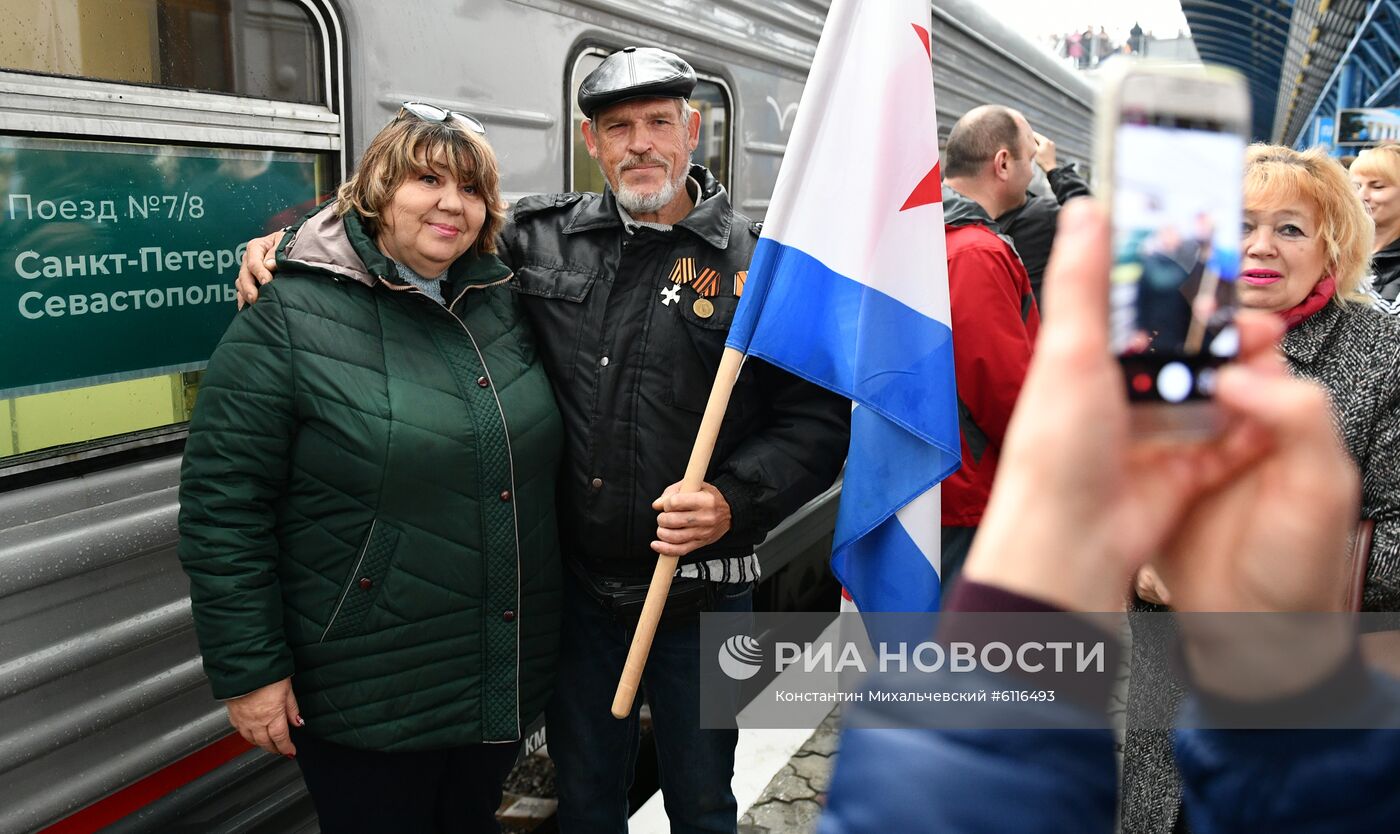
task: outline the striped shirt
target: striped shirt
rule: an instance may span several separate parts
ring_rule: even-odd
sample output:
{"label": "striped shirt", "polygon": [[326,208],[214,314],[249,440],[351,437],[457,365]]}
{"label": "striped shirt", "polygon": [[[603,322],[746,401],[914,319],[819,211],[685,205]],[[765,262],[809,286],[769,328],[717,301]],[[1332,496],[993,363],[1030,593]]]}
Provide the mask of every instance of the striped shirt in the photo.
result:
{"label": "striped shirt", "polygon": [[1400,315],[1400,298],[1393,300],[1387,300],[1368,283],[1366,290],[1367,294],[1373,306],[1378,310],[1389,315]]}
{"label": "striped shirt", "polygon": [[744,583],[757,582],[761,574],[760,564],[756,554],[751,554],[747,557],[720,559],[680,566],[675,575],[679,578],[693,578],[722,583]]}

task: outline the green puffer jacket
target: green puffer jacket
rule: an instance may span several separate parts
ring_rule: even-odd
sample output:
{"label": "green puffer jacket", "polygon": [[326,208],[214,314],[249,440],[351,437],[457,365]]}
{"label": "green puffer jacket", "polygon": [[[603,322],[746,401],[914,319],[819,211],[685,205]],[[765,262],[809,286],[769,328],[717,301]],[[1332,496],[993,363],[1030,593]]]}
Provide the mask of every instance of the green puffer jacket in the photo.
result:
{"label": "green puffer jacket", "polygon": [[522,727],[541,712],[552,687],[558,639],[561,584],[554,502],[563,427],[530,330],[508,285],[509,271],[494,256],[463,256],[444,279],[452,312],[398,281],[395,267],[369,240],[357,215],[341,221],[326,208],[279,249],[279,278],[234,319],[208,365],[193,418],[182,471],[179,554],[190,580],[196,630],[215,697],[236,697],[290,675],[308,733],[354,748],[388,751],[420,750],[520,738]]}

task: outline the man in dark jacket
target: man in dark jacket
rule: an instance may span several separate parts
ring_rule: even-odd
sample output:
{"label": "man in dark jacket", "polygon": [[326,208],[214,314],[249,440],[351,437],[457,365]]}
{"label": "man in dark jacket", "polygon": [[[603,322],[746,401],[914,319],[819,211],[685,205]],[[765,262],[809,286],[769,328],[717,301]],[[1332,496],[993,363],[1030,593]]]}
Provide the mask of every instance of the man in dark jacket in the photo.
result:
{"label": "man in dark jacket", "polygon": [[1056,231],[1060,207],[1072,198],[1090,195],[1089,188],[1072,163],[1057,166],[1056,145],[1052,140],[1038,133],[1033,133],[1037,146],[1033,161],[1045,173],[1054,197],[1041,196],[1027,190],[1023,203],[994,217],[1003,234],[1011,238],[1027,272],[1037,303],[1041,303],[1040,286]]}
{"label": "man in dark jacket", "polygon": [[[677,56],[657,49],[625,49],[607,58],[580,86],[585,144],[609,183],[603,194],[542,195],[520,199],[503,238],[503,258],[516,270],[516,285],[536,326],[566,426],[566,452],[558,503],[567,572],[560,687],[548,713],[549,748],[557,766],[562,831],[625,831],[631,770],[637,750],[637,714],[618,722],[608,712],[630,640],[630,627],[608,612],[606,582],[646,583],[658,553],[681,556],[680,578],[710,581],[718,610],[747,611],[758,566],[753,549],[773,526],[834,481],[845,454],[850,403],[760,361],[748,360],[734,392],[704,486],[696,494],[676,492],[705,406],[758,234],[758,226],[732,209],[727,192],[702,166],[688,164],[698,139],[699,115],[685,101],[696,81],[692,69]],[[698,625],[693,621],[669,626],[663,618],[643,680],[656,732],[665,803],[674,831],[734,831],[738,809],[730,788],[737,731],[698,730]]]}
{"label": "man in dark jacket", "polygon": [[[731,790],[737,730],[699,730],[699,628],[694,608],[747,613],[759,568],[754,548],[777,523],[834,483],[848,444],[850,402],[756,359],[747,361],[734,389],[704,485],[697,493],[678,492],[760,228],[733,209],[726,191],[706,169],[688,161],[698,142],[699,114],[685,101],[697,80],[689,64],[660,49],[627,48],[608,57],[580,86],[584,141],[609,183],[605,192],[538,195],[519,200],[501,239],[500,257],[514,270],[514,286],[526,304],[565,425],[565,453],[557,492],[565,583],[559,686],[547,712],[548,746],[557,767],[560,829],[566,833],[626,831],[627,795],[639,742],[639,702],[628,719],[618,721],[609,714],[637,615],[622,602],[643,592],[659,553],[680,556],[681,566],[642,680],[656,735],[665,803],[674,831],[736,831],[738,808]],[[262,281],[261,248],[252,242],[244,266]],[[256,283],[240,276],[240,299],[256,296]]]}
{"label": "man in dark jacket", "polygon": [[1036,144],[1029,125],[1020,113],[1001,106],[976,107],[954,125],[942,158],[945,181],[943,199],[962,455],[962,467],[942,484],[942,588],[951,589],[986,507],[1008,421],[1028,365],[1040,319],[1027,274],[1010,241],[991,218],[1021,204],[1031,177]]}

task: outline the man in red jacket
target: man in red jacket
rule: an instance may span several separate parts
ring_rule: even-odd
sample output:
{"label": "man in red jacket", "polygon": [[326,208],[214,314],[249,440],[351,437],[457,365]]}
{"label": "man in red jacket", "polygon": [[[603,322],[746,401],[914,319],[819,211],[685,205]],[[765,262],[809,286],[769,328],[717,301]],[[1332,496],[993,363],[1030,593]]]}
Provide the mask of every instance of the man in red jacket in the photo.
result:
{"label": "man in red jacket", "polygon": [[1028,367],[1040,319],[1026,270],[1010,241],[992,219],[1022,204],[1033,172],[1037,144],[1031,126],[1017,110],[989,104],[970,111],[955,124],[941,158],[945,177],[943,199],[963,466],[942,484],[942,581],[946,590],[959,572],[986,507],[1007,426]]}

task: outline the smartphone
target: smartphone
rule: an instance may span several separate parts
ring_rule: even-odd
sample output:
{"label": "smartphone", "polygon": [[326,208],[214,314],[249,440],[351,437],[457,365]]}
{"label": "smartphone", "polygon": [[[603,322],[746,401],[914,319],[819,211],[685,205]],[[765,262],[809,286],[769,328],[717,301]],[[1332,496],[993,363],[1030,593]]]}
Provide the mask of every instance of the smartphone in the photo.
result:
{"label": "smartphone", "polygon": [[1250,117],[1249,99],[1243,77],[1229,69],[1123,61],[1108,71],[1098,108],[1098,177],[1109,177],[1108,206],[1113,228],[1113,263],[1110,285],[1111,346],[1123,369],[1135,435],[1206,436],[1220,430],[1221,418],[1212,398],[1217,370],[1237,354],[1239,337],[1234,324],[1241,249],[1243,164]]}

